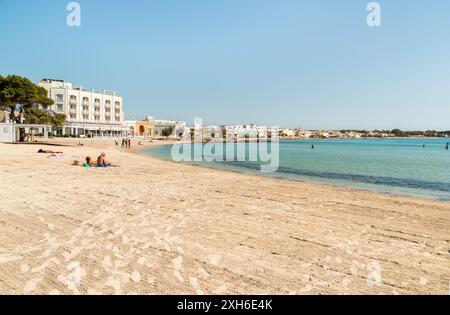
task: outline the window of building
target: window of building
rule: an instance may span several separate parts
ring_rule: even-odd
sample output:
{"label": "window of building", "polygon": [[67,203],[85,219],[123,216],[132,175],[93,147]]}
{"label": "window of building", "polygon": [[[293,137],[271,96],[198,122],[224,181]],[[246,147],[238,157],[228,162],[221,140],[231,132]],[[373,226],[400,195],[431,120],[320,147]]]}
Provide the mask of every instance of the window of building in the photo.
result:
{"label": "window of building", "polygon": [[88,97],[83,97],[83,101],[87,101],[85,102],[89,101],[89,98]]}
{"label": "window of building", "polygon": [[72,110],[76,110],[76,105],[70,105],[70,109]]}
{"label": "window of building", "polygon": [[76,100],[76,96],[74,95],[70,95],[70,100]]}
{"label": "window of building", "polygon": [[83,111],[89,111],[89,106],[83,106]]}
{"label": "window of building", "polygon": [[115,106],[120,106],[120,102],[116,101],[115,104]]}
{"label": "window of building", "polygon": [[100,99],[96,98],[94,101],[94,102],[99,104],[100,103]]}
{"label": "window of building", "polygon": [[96,116],[94,117],[95,121],[100,121],[100,116]]}
{"label": "window of building", "polygon": [[83,115],[83,119],[85,120],[89,120],[89,115]]}
{"label": "window of building", "polygon": [[70,118],[72,119],[76,119],[76,114],[70,114]]}
{"label": "window of building", "polygon": [[61,94],[56,94],[56,101],[59,102],[63,102],[63,95]]}
{"label": "window of building", "polygon": [[63,111],[63,104],[59,103],[57,103],[56,106],[56,110],[59,111]]}
{"label": "window of building", "polygon": [[106,114],[107,113],[110,113],[111,111],[111,109],[105,109]]}
{"label": "window of building", "polygon": [[111,101],[110,100],[106,100],[105,103],[107,106],[110,105],[111,105]]}

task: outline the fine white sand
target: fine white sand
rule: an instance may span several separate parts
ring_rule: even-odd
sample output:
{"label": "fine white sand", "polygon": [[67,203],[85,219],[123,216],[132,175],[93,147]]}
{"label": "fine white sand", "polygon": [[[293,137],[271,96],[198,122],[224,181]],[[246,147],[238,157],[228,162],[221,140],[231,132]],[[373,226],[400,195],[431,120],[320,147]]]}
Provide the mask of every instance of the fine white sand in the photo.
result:
{"label": "fine white sand", "polygon": [[[0,144],[0,293],[5,294],[332,294],[448,294],[450,279],[450,203],[374,193],[223,171],[178,164],[136,154],[113,146],[113,140],[107,142],[84,140],[84,146],[62,147]],[[70,165],[75,160],[83,160],[87,154],[95,158],[103,150],[109,159],[122,167],[105,169],[88,169]],[[39,148],[64,151],[64,156],[48,158],[46,154],[36,154]]]}

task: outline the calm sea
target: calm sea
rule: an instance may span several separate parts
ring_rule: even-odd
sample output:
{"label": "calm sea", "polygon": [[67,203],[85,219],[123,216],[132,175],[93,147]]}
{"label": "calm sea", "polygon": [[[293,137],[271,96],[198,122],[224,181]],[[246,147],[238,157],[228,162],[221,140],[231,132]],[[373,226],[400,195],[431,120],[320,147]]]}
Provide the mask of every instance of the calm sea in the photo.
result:
{"label": "calm sea", "polygon": [[[340,140],[313,140],[281,141],[279,145],[280,159],[278,171],[274,173],[261,173],[259,163],[246,161],[242,162],[233,161],[217,162],[194,162],[197,164],[259,174],[265,176],[272,176],[307,181],[311,181],[394,194],[410,195],[450,201],[450,151],[445,151],[445,145],[450,139],[354,139]],[[171,159],[171,146],[160,146],[143,151],[144,154],[150,154],[165,159]],[[246,144],[247,152],[255,149]]]}

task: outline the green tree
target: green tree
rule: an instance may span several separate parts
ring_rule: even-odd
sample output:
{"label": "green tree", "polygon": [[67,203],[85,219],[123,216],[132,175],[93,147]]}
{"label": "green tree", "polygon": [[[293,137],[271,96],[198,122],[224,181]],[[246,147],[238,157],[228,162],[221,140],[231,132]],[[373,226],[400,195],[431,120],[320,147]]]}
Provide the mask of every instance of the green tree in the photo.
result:
{"label": "green tree", "polygon": [[404,132],[399,129],[394,129],[391,131],[391,135],[392,134],[396,137],[402,137],[404,136]]}
{"label": "green tree", "polygon": [[[53,100],[47,97],[47,91],[43,88],[36,85],[28,79],[17,75],[10,75],[6,77],[0,77],[0,109],[7,110],[9,113],[9,117],[12,122],[18,124],[22,123],[26,118],[27,113],[34,114],[39,114],[36,112],[32,111],[32,109],[36,109],[40,107],[46,109],[53,104]],[[25,132],[23,128],[19,128],[20,132],[19,141],[24,141],[25,137]],[[43,119],[40,113],[39,116]]]}
{"label": "green tree", "polygon": [[167,137],[171,136],[174,128],[173,126],[167,126],[169,127],[165,127],[161,132],[161,134],[163,137]]}
{"label": "green tree", "polygon": [[40,124],[51,125],[54,129],[63,128],[66,118],[66,114],[56,114],[48,110],[37,108],[30,108],[26,110],[25,123],[30,124]]}

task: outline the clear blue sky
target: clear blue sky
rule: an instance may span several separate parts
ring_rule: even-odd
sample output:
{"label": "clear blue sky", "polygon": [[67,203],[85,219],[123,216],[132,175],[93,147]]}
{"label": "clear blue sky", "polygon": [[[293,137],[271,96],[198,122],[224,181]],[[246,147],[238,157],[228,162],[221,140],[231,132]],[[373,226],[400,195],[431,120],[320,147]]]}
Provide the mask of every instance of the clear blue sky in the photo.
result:
{"label": "clear blue sky", "polygon": [[450,1],[382,0],[382,28],[369,28],[366,23],[368,0],[331,0],[327,1],[277,0],[80,0],[82,27],[69,29],[66,24],[66,0],[0,0],[0,74],[17,74],[25,76],[36,82],[43,77],[62,79],[97,89],[114,89],[124,97],[125,113],[128,118],[140,118],[150,114],[160,118],[192,121],[193,117],[202,117],[207,124],[257,123],[287,127],[318,128],[357,128],[450,129]]}

